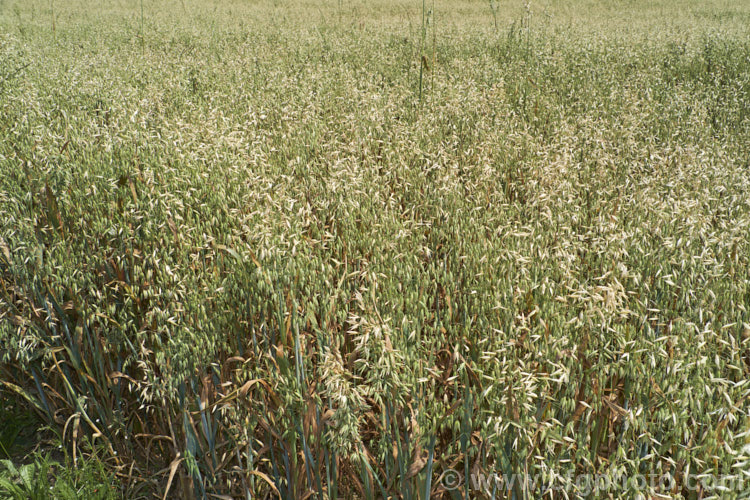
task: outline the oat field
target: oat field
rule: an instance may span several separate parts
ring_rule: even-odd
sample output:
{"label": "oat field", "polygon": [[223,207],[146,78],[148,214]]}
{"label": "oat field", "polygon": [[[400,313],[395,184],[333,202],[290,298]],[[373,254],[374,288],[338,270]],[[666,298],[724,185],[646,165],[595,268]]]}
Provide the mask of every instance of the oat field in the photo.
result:
{"label": "oat field", "polygon": [[[0,498],[365,499],[750,498],[750,66],[750,0],[0,0],[0,429]],[[46,459],[57,460],[53,468],[27,468]],[[638,475],[670,480],[627,481]]]}

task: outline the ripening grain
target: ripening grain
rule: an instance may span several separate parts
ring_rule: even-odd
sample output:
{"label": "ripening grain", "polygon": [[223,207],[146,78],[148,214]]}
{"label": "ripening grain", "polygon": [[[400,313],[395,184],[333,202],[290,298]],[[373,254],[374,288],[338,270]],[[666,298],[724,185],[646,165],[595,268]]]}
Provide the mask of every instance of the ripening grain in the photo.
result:
{"label": "ripening grain", "polygon": [[[722,492],[688,485],[690,473],[743,478],[750,454],[750,2],[717,0],[595,1],[297,0],[142,0],[0,0],[0,392],[7,401],[26,406],[59,433],[68,452],[105,462],[126,498],[384,498],[492,498],[493,492],[474,488],[467,474],[539,474],[540,484],[495,490],[494,498],[542,498],[544,484],[560,488],[543,498],[590,498],[574,478],[583,474],[672,474],[673,489],[611,486],[600,498],[705,498]],[[444,474],[453,469],[468,479],[456,490],[447,489]]]}

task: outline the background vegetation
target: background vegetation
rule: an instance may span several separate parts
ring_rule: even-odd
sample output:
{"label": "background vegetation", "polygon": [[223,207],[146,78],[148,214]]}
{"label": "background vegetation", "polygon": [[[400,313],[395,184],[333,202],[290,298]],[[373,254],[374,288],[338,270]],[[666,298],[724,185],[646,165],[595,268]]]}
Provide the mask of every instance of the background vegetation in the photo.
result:
{"label": "background vegetation", "polygon": [[[26,486],[21,463],[63,463],[59,486],[81,487],[75,470],[85,471],[84,486],[112,484],[125,497],[234,498],[378,498],[541,497],[543,491],[517,484],[512,491],[447,490],[439,477],[446,471],[537,474],[577,496],[569,474],[670,472],[678,479],[673,490],[641,491],[654,499],[739,494],[689,490],[682,478],[695,473],[740,477],[749,470],[750,416],[750,2],[712,0],[504,1],[212,0],[0,0],[0,384],[7,430],[17,411],[31,412],[56,434],[62,456],[13,452],[0,473],[0,496]],[[634,491],[611,490],[600,497],[633,498]]]}

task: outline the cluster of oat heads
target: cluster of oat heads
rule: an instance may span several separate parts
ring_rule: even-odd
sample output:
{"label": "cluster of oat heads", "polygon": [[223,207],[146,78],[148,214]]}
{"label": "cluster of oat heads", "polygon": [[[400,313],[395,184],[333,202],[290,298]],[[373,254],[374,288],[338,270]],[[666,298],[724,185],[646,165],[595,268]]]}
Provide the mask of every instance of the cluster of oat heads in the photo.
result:
{"label": "cluster of oat heads", "polygon": [[[570,479],[581,474],[672,474],[672,489],[602,492],[603,496],[689,497],[683,478],[693,473],[740,478],[747,472],[750,437],[750,173],[750,49],[746,7],[702,2],[586,6],[585,14],[547,3],[486,4],[331,1],[320,5],[153,0],[134,6],[109,1],[90,9],[70,1],[56,1],[54,31],[41,1],[0,9],[0,390],[37,411],[78,454],[102,449],[130,496],[334,498],[493,496],[467,488],[451,491],[438,479],[449,469],[465,474],[537,474],[571,496],[585,496]],[[539,498],[544,493],[518,484],[494,497]],[[426,8],[438,23],[421,25]]]}

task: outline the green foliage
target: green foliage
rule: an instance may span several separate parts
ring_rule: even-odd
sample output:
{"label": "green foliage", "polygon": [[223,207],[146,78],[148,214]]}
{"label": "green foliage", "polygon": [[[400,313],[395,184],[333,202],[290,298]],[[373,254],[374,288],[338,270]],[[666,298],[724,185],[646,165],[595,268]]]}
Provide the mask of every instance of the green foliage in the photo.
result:
{"label": "green foliage", "polygon": [[82,498],[97,500],[109,500],[121,498],[112,485],[112,478],[104,469],[103,464],[95,460],[87,461],[82,461],[74,467],[69,464],[64,466],[52,460],[48,456],[37,455],[32,463],[18,466],[10,460],[0,460],[0,498],[18,500],[74,500]]}
{"label": "green foliage", "polygon": [[[0,382],[3,391],[51,426],[84,467],[62,466],[40,457],[23,467],[4,462],[0,488],[14,499],[47,492],[96,499],[91,485],[109,482],[100,465],[126,483],[119,490],[185,498],[301,498],[443,498],[482,491],[447,491],[439,479],[446,471],[543,474],[545,480],[583,498],[570,474],[702,473],[738,477],[748,460],[750,380],[750,156],[750,8],[719,0],[664,2],[490,2],[442,1],[305,2],[171,1],[81,3],[74,0],[51,1],[32,1],[0,6]],[[643,495],[690,496],[683,483],[674,491],[650,490]],[[15,441],[12,424],[0,432],[1,443]],[[517,485],[516,499],[541,496]]]}
{"label": "green foliage", "polygon": [[[0,499],[75,499],[80,498],[107,499],[122,498],[115,486],[113,475],[95,455],[86,459],[78,458],[74,461],[63,453],[59,441],[43,427],[39,419],[34,414],[18,404],[18,399],[0,390]],[[53,457],[66,457],[62,462]]]}

